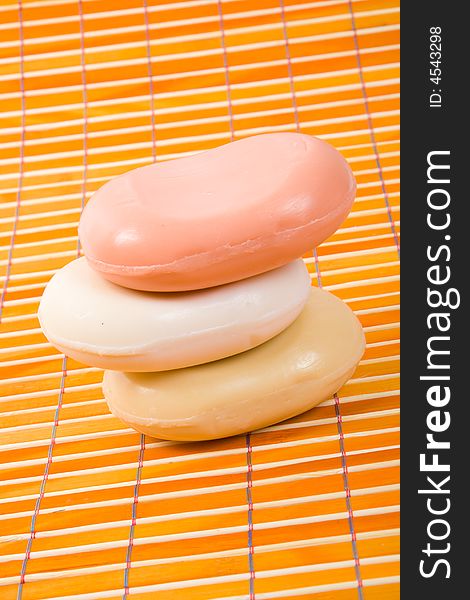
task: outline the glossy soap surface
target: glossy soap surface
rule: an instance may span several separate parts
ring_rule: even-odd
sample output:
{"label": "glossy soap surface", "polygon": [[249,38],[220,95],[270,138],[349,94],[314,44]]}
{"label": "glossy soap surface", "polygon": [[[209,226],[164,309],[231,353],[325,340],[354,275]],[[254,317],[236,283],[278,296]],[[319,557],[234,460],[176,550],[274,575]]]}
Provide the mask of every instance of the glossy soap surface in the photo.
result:
{"label": "glossy soap surface", "polygon": [[347,305],[328,292],[312,288],[308,302],[301,314],[292,325],[275,337],[254,349],[219,361],[180,370],[156,373],[124,373],[106,370],[103,383],[104,394],[112,412],[126,423],[139,431],[158,438],[177,440],[203,440],[229,436],[257,429],[294,416],[331,397],[351,376],[364,352],[365,342],[361,325]]}
{"label": "glossy soap surface", "polygon": [[290,325],[299,314],[307,301],[310,293],[310,277],[304,262],[300,259],[272,271],[238,282],[205,290],[177,293],[154,293],[131,290],[112,284],[90,268],[85,258],[79,258],[61,269],[49,282],[42,297],[38,314],[41,325],[50,342],[66,354],[86,364],[102,368],[131,371],[155,371],[178,368],[215,360],[249,349],[269,339]]}
{"label": "glossy soap surface", "polygon": [[154,291],[177,291],[204,288],[242,279],[275,268],[295,259],[315,247],[335,231],[348,214],[355,196],[355,181],[349,166],[337,150],[325,142],[311,136],[297,133],[276,133],[250,137],[192,156],[135,169],[108,182],[93,195],[84,210],[79,227],[80,240],[90,265],[111,281],[130,288]]}

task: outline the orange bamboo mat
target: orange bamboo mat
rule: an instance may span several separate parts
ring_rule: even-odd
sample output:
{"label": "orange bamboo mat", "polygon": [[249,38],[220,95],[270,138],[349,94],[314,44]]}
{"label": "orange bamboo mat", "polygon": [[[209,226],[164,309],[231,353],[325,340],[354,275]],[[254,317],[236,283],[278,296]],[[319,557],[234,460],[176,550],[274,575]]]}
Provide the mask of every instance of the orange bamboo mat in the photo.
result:
{"label": "orange bamboo mat", "polygon": [[[398,599],[398,241],[399,9],[397,0],[121,0],[109,1],[47,0],[0,3],[0,166],[1,386],[0,595],[1,600],[134,598],[138,600],[255,600],[309,598],[316,600]],[[177,444],[141,437],[109,414],[100,387],[102,372],[63,357],[45,340],[35,315],[44,284],[56,270],[77,256],[77,221],[86,198],[109,178],[137,166],[192,153],[258,132],[298,130],[325,138],[339,148],[355,170],[359,194],[350,217],[338,232],[306,259],[314,281],[344,299],[361,319],[367,336],[367,351],[353,379],[333,398],[302,416],[247,436],[206,443]]]}

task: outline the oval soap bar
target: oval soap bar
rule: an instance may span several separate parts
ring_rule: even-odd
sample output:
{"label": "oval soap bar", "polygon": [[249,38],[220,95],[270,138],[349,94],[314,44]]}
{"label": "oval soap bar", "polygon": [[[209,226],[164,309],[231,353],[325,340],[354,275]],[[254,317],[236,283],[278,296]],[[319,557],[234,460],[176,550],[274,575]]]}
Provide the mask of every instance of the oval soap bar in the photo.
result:
{"label": "oval soap bar", "polygon": [[335,231],[348,214],[355,196],[355,181],[350,168],[338,151],[325,142],[311,136],[297,133],[274,133],[247,138],[192,156],[135,169],[108,182],[93,195],[82,214],[78,231],[84,252],[91,266],[112,282],[131,288],[152,291],[180,291],[210,287],[249,277],[286,264],[318,245]]}
{"label": "oval soap bar", "polygon": [[351,376],[364,351],[365,342],[361,324],[346,304],[328,292],[313,288],[305,308],[292,325],[271,340],[249,351],[218,361],[189,368],[157,373],[123,373],[106,370],[103,382],[104,395],[112,412],[123,421],[137,430],[154,437],[173,440],[204,440],[234,435],[260,428],[294,416],[331,397]]}
{"label": "oval soap bar", "polygon": [[88,265],[84,257],[71,262],[54,275],[45,289],[38,312],[40,323],[48,340],[67,355],[87,364],[108,369],[132,371],[156,371],[179,368],[215,360],[247,350],[271,338],[290,325],[300,313],[309,296],[311,284],[308,270],[301,259],[269,272],[234,283],[199,291],[175,293],[153,293],[132,290],[118,286],[104,279]]}

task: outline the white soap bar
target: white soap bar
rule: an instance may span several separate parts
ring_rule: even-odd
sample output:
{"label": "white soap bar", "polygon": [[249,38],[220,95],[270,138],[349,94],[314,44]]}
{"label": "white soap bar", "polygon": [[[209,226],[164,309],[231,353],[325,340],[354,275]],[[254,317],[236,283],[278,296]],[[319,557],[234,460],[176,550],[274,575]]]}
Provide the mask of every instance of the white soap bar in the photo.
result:
{"label": "white soap bar", "polygon": [[273,337],[289,326],[300,313],[308,298],[310,289],[310,277],[304,262],[300,259],[277,269],[234,283],[198,291],[175,293],[157,293],[136,291],[121,287],[106,280],[89,266],[84,257],[70,263],[53,276],[43,294],[38,313],[41,326],[46,336],[52,344],[66,354],[85,364],[108,369],[131,371],[156,371],[174,369],[216,360],[250,349]]}
{"label": "white soap bar", "polygon": [[329,398],[350,378],[363,354],[365,346],[364,334],[358,320],[346,304],[328,292],[312,288],[310,298],[301,314],[290,327],[269,341],[249,351],[218,361],[189,368],[157,373],[123,373],[106,370],[103,383],[105,397],[113,413],[127,424],[148,435],[170,440],[204,440],[234,435],[257,429],[294,416]]}

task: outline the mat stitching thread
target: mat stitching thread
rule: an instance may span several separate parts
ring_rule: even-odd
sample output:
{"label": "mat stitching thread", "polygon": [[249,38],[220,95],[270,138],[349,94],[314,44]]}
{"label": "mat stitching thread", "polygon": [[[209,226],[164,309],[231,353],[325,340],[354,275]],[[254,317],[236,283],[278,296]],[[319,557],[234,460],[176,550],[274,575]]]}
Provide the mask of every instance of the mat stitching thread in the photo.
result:
{"label": "mat stitching thread", "polygon": [[[301,132],[300,121],[294,78],[289,42],[285,10],[284,0],[279,0],[282,25],[288,74],[290,91],[292,100],[296,130],[299,134]],[[312,252],[314,259],[315,267],[318,279],[321,280],[317,250],[314,248]]]}
{"label": "mat stitching thread", "polygon": [[36,523],[39,513],[41,504],[43,499],[52,461],[56,435],[59,423],[59,416],[63,401],[65,386],[65,381],[67,374],[67,357],[64,355],[62,363],[62,370],[61,383],[58,401],[54,416],[54,421],[51,433],[51,440],[49,445],[47,459],[41,484],[39,494],[36,500],[35,506],[31,521],[30,532],[20,574],[20,581],[17,593],[17,600],[21,600],[23,590],[28,562],[30,558],[33,541],[36,537],[37,533],[36,528]]}
{"label": "mat stitching thread", "polygon": [[154,162],[157,160],[156,133],[155,105],[154,94],[153,72],[150,39],[150,34],[148,10],[148,5],[147,0],[143,0],[146,42],[146,50],[148,63],[147,67],[148,71],[150,99],[152,135],[152,155]]}
{"label": "mat stitching thread", "polygon": [[[248,562],[250,578],[249,581],[249,600],[255,600],[255,580],[256,576],[254,562],[253,525],[253,498],[252,494],[253,482],[252,450],[251,439],[251,433],[247,433],[245,437],[247,472],[246,479],[247,483],[246,492],[246,496],[248,507],[247,519],[248,521]],[[225,38],[222,4],[221,0],[218,0],[217,4],[218,8],[219,22],[223,55],[224,68],[227,99],[231,140],[234,141],[235,137],[234,124],[229,72],[228,59]]]}
{"label": "mat stitching thread", "polygon": [[294,113],[294,118],[297,132],[300,132],[300,122],[294,79],[291,55],[290,50],[285,11],[284,0],[279,0],[284,41],[285,45],[285,50],[290,90],[291,94]]}
{"label": "mat stitching thread", "polygon": [[[126,565],[124,575],[124,589],[123,600],[126,600],[129,594],[129,576],[132,563],[132,553],[134,542],[137,513],[137,509],[145,452],[145,435],[141,433],[140,440],[140,446],[138,458],[138,465],[136,473],[136,482],[134,488],[134,494],[132,508],[132,519],[130,528],[127,552],[126,557]],[[147,66],[148,70],[149,85],[151,112],[152,140],[152,155],[154,162],[157,160],[156,135],[155,112],[153,73],[151,58],[150,36],[147,0],[143,0],[143,7],[145,26],[146,44],[146,48],[148,64]]]}
{"label": "mat stitching thread", "polygon": [[337,393],[334,394],[335,408],[335,412],[337,420],[337,428],[339,436],[339,442],[341,454],[343,484],[346,494],[346,504],[348,515],[348,521],[351,538],[351,542],[353,550],[354,565],[356,577],[358,585],[358,596],[359,600],[363,600],[363,582],[360,567],[360,562],[356,534],[354,526],[354,515],[352,507],[351,492],[349,484],[349,476],[347,462],[347,456],[344,441],[344,435],[342,425],[342,417],[340,409],[340,400]]}
{"label": "mat stitching thread", "polygon": [[352,0],[348,0],[348,7],[350,15],[353,34],[353,38],[356,56],[356,60],[364,103],[370,138],[380,179],[381,187],[387,211],[388,218],[397,250],[398,256],[400,256],[400,244],[398,236],[385,183],[379,152],[370,111],[366,85],[363,72],[358,36]]}
{"label": "mat stitching thread", "polygon": [[[30,536],[28,540],[24,558],[22,564],[17,594],[17,600],[21,600],[25,582],[27,566],[31,553],[33,541],[36,537],[37,533],[36,528],[36,523],[40,510],[41,504],[45,494],[45,490],[51,467],[53,458],[53,451],[55,444],[59,420],[60,411],[62,407],[65,390],[65,382],[67,375],[67,356],[64,355],[62,362],[62,373],[58,400],[55,412],[47,458],[39,494],[36,500],[35,506],[31,521],[30,532]],[[87,134],[88,130],[87,109],[87,98],[84,45],[84,30],[82,0],[78,0],[78,7],[80,27],[81,43],[82,89],[83,111],[84,115],[83,156],[83,178],[81,204],[81,211],[84,207],[86,194],[86,186],[88,165],[87,154]],[[77,259],[80,254],[80,241],[78,238],[77,243]]]}
{"label": "mat stitching thread", "polygon": [[0,322],[1,324],[5,298],[10,279],[12,264],[13,253],[20,213],[21,203],[21,197],[24,175],[24,164],[25,142],[26,133],[25,129],[26,119],[26,104],[25,83],[24,60],[24,37],[22,1],[19,0],[18,5],[19,44],[19,66],[20,76],[19,80],[21,97],[21,126],[18,183],[14,221],[12,229],[8,254],[6,272],[0,302]]}
{"label": "mat stitching thread", "polygon": [[[354,524],[354,516],[351,497],[351,490],[349,484],[349,479],[347,461],[347,455],[344,442],[344,436],[342,426],[342,417],[340,409],[340,400],[336,392],[334,396],[336,421],[339,440],[342,468],[343,486],[345,491],[346,501],[346,505],[348,516],[348,524],[351,537],[351,543],[355,569],[356,578],[358,587],[358,596],[359,600],[364,600],[363,591],[363,582],[360,567],[360,561]],[[320,269],[318,263],[316,263],[317,280],[319,288],[323,288]]]}
{"label": "mat stitching thread", "polygon": [[132,519],[129,534],[129,539],[126,558],[126,566],[124,574],[124,589],[123,600],[126,600],[129,594],[129,574],[131,567],[133,544],[134,546],[134,539],[137,514],[137,507],[139,499],[140,484],[141,484],[145,450],[145,435],[141,433],[140,440],[140,446],[138,458],[138,465],[136,473],[136,482],[134,488],[134,494],[132,508]]}
{"label": "mat stitching thread", "polygon": [[246,455],[247,467],[247,472],[246,481],[247,479],[246,495],[248,507],[248,540],[249,556],[250,584],[249,591],[250,593],[249,600],[255,600],[255,579],[254,556],[253,533],[253,497],[252,495],[253,479],[252,450],[251,439],[251,432],[246,435],[246,447],[247,451]]}
{"label": "mat stitching thread", "polygon": [[[348,524],[350,529],[352,550],[355,566],[355,570],[358,587],[358,592],[359,600],[363,600],[363,585],[360,568],[360,562],[354,525],[354,516],[352,506],[348,475],[347,459],[342,428],[342,420],[338,396],[335,393],[335,410],[337,421],[337,425],[341,455],[343,474],[343,481],[346,497],[346,505],[348,513]],[[285,15],[284,1],[280,0],[281,15],[285,45],[288,70],[296,127],[298,132],[300,132],[300,123],[299,114],[295,90],[294,80]],[[317,281],[319,288],[323,288],[321,273],[316,247],[313,251]]]}
{"label": "mat stitching thread", "polygon": [[231,141],[234,141],[235,137],[234,132],[234,126],[233,109],[231,95],[231,90],[229,74],[228,58],[225,40],[225,34],[223,16],[222,1],[218,0],[217,4],[219,19],[219,24],[221,39],[221,44],[223,56],[224,72],[228,107],[230,131],[231,135]]}
{"label": "mat stitching thread", "polygon": [[[15,218],[8,257],[8,262],[6,276],[2,293],[0,308],[0,320],[2,315],[5,295],[8,284],[11,271],[12,257],[19,217],[21,198],[21,192],[24,170],[25,115],[26,106],[25,99],[24,72],[24,40],[23,21],[22,2],[19,0],[18,5],[19,39],[20,37],[20,81],[22,113],[21,120],[22,129],[21,134],[20,160],[17,199]],[[24,560],[23,558],[20,574],[20,581],[17,592],[17,600],[21,600],[22,596],[27,566],[30,556],[33,540],[36,535],[36,522],[40,507],[41,502],[44,495],[45,487],[52,460],[52,451],[57,427],[60,408],[62,403],[63,389],[66,370],[66,358],[64,357],[62,365],[62,375],[58,401],[54,417],[54,422],[51,433],[51,441],[49,445],[47,459],[38,497],[37,497],[31,521],[30,530],[30,535],[27,542]]]}
{"label": "mat stitching thread", "polygon": [[[82,92],[83,114],[83,175],[82,186],[81,211],[83,211],[85,205],[88,174],[88,97],[86,75],[86,66],[84,36],[84,18],[82,2],[84,0],[78,0],[79,19],[80,29],[81,59],[81,72]],[[77,251],[78,256],[80,253],[80,241],[78,238]]]}

